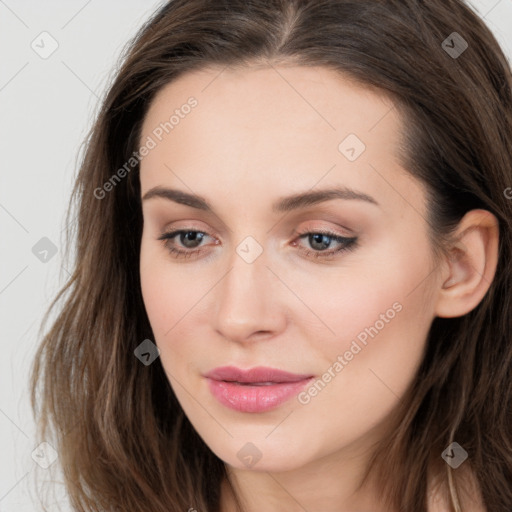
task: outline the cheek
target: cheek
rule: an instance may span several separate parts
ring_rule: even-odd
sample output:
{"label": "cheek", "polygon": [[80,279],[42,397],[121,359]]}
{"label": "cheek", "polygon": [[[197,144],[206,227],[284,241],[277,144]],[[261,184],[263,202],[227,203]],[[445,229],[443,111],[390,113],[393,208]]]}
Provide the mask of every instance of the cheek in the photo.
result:
{"label": "cheek", "polygon": [[[383,393],[390,393],[389,388],[399,395],[405,390],[421,361],[429,328],[434,317],[429,275],[432,269],[428,241],[419,235],[416,229],[416,238],[412,238],[413,233],[405,233],[401,236],[387,236],[370,251],[356,253],[346,260],[348,264],[338,271],[301,278],[296,281],[297,293],[323,323],[315,322],[316,331],[303,320],[302,326],[309,331],[305,335],[320,364],[318,370],[324,372],[330,371],[340,378],[335,379],[332,388],[350,397],[373,396],[379,397]],[[409,248],[414,242],[414,252]]]}
{"label": "cheek", "polygon": [[187,312],[198,299],[202,286],[193,280],[187,271],[172,263],[164,248],[143,237],[141,246],[140,265],[141,287],[145,307],[156,339],[161,340],[170,335],[174,326]]}
{"label": "cheek", "polygon": [[160,350],[160,356],[165,370],[170,374],[178,376],[189,366],[191,361],[195,361],[203,346],[196,332],[201,329],[201,323],[207,321],[207,317],[204,307],[206,303],[205,298],[210,290],[214,285],[216,276],[203,276],[198,280],[196,275],[180,266],[169,261],[167,254],[160,248],[155,249],[142,243],[141,250],[140,270],[141,280],[141,288],[144,304],[155,339],[154,341]]}
{"label": "cheek", "polygon": [[[404,326],[409,321],[416,323],[421,316],[430,317],[431,312],[427,303],[426,293],[430,282],[427,278],[432,270],[427,241],[418,236],[417,229],[415,239],[411,242],[412,233],[383,236],[378,242],[372,241],[371,249],[364,247],[358,252],[348,255],[339,267],[321,268],[316,271],[298,273],[292,269],[283,270],[289,283],[292,282],[294,291],[310,309],[312,319],[316,318],[321,324],[316,336],[309,336],[311,340],[318,339],[325,348],[332,346],[336,350],[343,347],[339,340],[349,341],[358,337],[364,344],[365,336],[369,337],[368,329],[373,326],[381,333],[390,330],[390,326]],[[411,243],[414,243],[414,251],[411,251]],[[375,334],[375,328],[370,331]]]}
{"label": "cheek", "polygon": [[337,376],[333,379],[324,373],[330,390],[323,391],[317,405],[324,404],[340,396],[356,410],[365,411],[387,411],[404,392],[414,377],[422,358],[429,329],[434,317],[430,281],[427,277],[432,270],[427,244],[421,239],[413,254],[408,248],[408,244],[395,239],[387,248],[382,246],[379,251],[380,257],[371,256],[371,263],[356,265],[343,272],[336,284],[326,282],[323,289],[329,301],[314,301],[315,293],[309,296],[310,303],[316,303],[318,314],[334,333],[326,336],[316,345],[317,353],[324,361],[324,372],[329,371]]}
{"label": "cheek", "polygon": [[155,257],[155,251],[146,247],[143,242],[141,249],[140,271],[142,296],[154,335],[158,339],[171,327],[172,313],[176,305],[176,293],[170,293],[168,279],[168,272],[166,272],[165,265]]}

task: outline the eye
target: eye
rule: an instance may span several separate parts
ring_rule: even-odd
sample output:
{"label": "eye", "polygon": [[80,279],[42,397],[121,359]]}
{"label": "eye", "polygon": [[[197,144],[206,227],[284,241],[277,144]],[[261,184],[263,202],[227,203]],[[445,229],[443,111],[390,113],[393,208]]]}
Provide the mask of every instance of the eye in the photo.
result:
{"label": "eye", "polygon": [[[309,231],[311,232],[299,233],[299,239],[307,239],[310,246],[313,250],[306,249],[302,247],[299,250],[305,253],[308,257],[319,258],[329,258],[339,253],[350,250],[354,250],[357,246],[357,237],[352,237],[348,238],[328,231],[316,232]],[[331,245],[333,241],[339,244],[338,247],[327,250]]]}
{"label": "eye", "polygon": [[[348,238],[328,231],[322,232],[311,231],[307,232],[299,233],[299,239],[307,238],[312,250],[299,245],[299,252],[304,253],[307,257],[318,258],[330,258],[335,255],[344,251],[353,250],[357,247],[357,237]],[[210,237],[207,233],[191,229],[181,229],[162,234],[158,239],[163,241],[168,251],[176,258],[188,258],[196,256],[204,250],[198,248],[206,237]],[[328,249],[333,242],[339,244],[337,248]],[[294,241],[292,245],[297,246],[298,244]],[[179,244],[175,240],[177,237]],[[215,244],[219,244],[216,240]]]}
{"label": "eye", "polygon": [[[203,252],[200,250],[195,250],[203,240],[205,236],[210,236],[205,233],[200,231],[182,229],[162,234],[158,239],[164,241],[165,245],[169,252],[179,258],[188,258],[195,255],[199,252]],[[174,240],[179,234],[179,241],[185,249],[181,249],[176,246],[176,242]]]}

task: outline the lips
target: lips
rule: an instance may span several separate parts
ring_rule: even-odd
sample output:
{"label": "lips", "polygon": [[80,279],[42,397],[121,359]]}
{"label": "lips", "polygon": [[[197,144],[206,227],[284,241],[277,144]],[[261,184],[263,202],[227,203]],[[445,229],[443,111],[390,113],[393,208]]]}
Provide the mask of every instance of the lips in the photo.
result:
{"label": "lips", "polygon": [[313,376],[308,374],[295,374],[268,367],[257,367],[246,370],[230,366],[216,368],[204,375],[207,379],[210,391],[215,398],[222,404],[232,409],[242,412],[263,412],[276,408],[298,393],[312,380]]}
{"label": "lips", "polygon": [[205,376],[214,380],[252,384],[279,383],[297,382],[305,379],[311,377],[311,375],[289,373],[284,371],[267,367],[256,367],[251,369],[245,370],[230,366],[226,366],[217,368],[206,374]]}

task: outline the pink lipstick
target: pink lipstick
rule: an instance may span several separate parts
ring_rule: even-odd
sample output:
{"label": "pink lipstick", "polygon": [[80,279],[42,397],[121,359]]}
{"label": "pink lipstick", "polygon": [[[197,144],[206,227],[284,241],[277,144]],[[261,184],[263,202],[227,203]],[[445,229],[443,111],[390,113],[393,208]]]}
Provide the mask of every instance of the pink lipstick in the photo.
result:
{"label": "pink lipstick", "polygon": [[222,404],[237,411],[258,413],[276,408],[289,399],[300,392],[312,379],[313,375],[295,374],[268,367],[257,367],[245,370],[230,366],[216,368],[204,375],[207,379],[210,391],[217,400]]}

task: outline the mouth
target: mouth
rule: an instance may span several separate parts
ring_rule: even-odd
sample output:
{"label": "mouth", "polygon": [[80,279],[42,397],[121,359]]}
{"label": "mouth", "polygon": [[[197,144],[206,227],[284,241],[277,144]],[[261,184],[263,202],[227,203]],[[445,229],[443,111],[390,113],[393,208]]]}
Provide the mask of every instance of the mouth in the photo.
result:
{"label": "mouth", "polygon": [[228,381],[222,381],[225,382],[230,382],[234,384],[238,384],[244,386],[265,386],[277,384],[281,384],[281,382],[248,382]]}
{"label": "mouth", "polygon": [[272,368],[264,367],[256,367],[248,370],[244,370],[234,367],[219,367],[204,375],[208,382],[209,389],[212,394],[222,405],[240,412],[260,413],[275,409],[296,395],[309,383],[313,380],[314,376],[309,374],[295,374]]}

